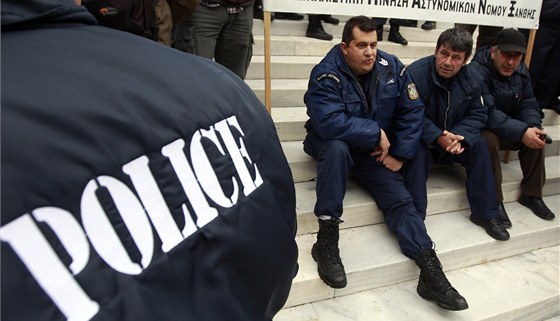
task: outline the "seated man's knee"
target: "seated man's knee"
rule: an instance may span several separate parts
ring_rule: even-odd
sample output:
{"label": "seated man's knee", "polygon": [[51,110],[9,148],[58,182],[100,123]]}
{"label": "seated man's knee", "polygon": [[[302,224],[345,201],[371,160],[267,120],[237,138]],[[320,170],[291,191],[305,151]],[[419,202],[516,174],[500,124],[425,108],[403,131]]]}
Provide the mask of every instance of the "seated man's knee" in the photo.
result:
{"label": "seated man's knee", "polygon": [[346,159],[351,157],[349,146],[346,142],[339,140],[327,140],[322,142],[321,151],[321,157],[324,157],[332,159]]}

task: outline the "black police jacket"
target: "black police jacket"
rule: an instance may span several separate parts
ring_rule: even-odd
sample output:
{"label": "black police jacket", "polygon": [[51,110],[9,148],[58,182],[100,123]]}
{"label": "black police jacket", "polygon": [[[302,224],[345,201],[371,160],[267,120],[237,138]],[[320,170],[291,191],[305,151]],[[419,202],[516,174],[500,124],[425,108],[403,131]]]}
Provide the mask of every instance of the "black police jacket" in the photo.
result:
{"label": "black police jacket", "polygon": [[71,1],[39,0],[2,2],[1,181],[1,302],[2,320],[96,320],[132,321],[145,320],[270,320],[286,301],[297,266],[295,195],[292,177],[271,119],[252,91],[231,72],[207,59],[196,57],[131,34],[99,26],[88,12]]}

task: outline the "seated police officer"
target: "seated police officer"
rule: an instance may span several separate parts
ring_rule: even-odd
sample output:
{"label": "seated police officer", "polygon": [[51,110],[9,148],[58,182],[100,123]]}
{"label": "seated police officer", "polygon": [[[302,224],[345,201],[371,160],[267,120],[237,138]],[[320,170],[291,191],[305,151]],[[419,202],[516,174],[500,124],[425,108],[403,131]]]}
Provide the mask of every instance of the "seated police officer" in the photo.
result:
{"label": "seated police officer", "polygon": [[541,126],[541,111],[533,94],[530,77],[526,66],[521,60],[526,51],[526,38],[520,31],[513,29],[504,29],[498,33],[492,47],[483,47],[476,54],[471,65],[480,73],[484,87],[484,100],[489,109],[489,117],[486,130],[481,133],[485,138],[489,149],[495,176],[496,192],[503,222],[506,227],[511,227],[511,222],[503,206],[502,177],[499,149],[518,150],[519,160],[523,175],[521,183],[521,195],[519,202],[533,211],[535,215],[546,220],[552,220],[555,216],[542,200],[542,191],[545,181],[545,159],[544,152],[546,133]]}
{"label": "seated police officer", "polygon": [[408,257],[415,260],[421,271],[417,291],[423,298],[436,301],[440,307],[451,310],[462,310],[468,308],[467,302],[451,285],[444,274],[427,232],[423,214],[416,210],[411,196],[403,182],[401,171],[406,166],[405,162],[414,158],[419,141],[423,118],[424,107],[416,92],[415,85],[404,70],[403,65],[396,57],[377,49],[376,23],[365,15],[349,19],[344,27],[341,43],[333,47],[323,60],[312,70],[308,88],[304,98],[310,118],[305,125],[308,132],[304,142],[304,151],[317,160],[317,179],[316,186],[317,200],[314,211],[319,223],[317,240],[312,249],[312,256],[317,262],[319,275],[326,284],[334,288],[344,288],[347,283],[344,267],[340,258],[338,244],[343,202],[349,174],[368,191],[384,214],[385,220],[391,231],[397,235],[402,252]]}
{"label": "seated police officer", "polygon": [[[408,70],[412,77],[416,82],[419,94],[425,105],[425,114],[420,147],[417,156],[409,165],[410,174],[417,179],[426,181],[433,163],[452,165],[456,161],[466,168],[467,176],[466,186],[468,199],[472,213],[470,217],[472,222],[483,227],[489,235],[498,240],[509,240],[509,234],[498,217],[498,207],[496,202],[495,187],[490,159],[485,141],[480,134],[487,121],[487,112],[482,100],[482,88],[480,83],[476,81],[474,73],[465,64],[472,51],[473,43],[472,36],[465,30],[454,28],[445,31],[439,36],[434,55],[423,58],[412,63]],[[425,212],[427,205],[427,193],[425,184],[416,183],[411,191],[418,209]]]}

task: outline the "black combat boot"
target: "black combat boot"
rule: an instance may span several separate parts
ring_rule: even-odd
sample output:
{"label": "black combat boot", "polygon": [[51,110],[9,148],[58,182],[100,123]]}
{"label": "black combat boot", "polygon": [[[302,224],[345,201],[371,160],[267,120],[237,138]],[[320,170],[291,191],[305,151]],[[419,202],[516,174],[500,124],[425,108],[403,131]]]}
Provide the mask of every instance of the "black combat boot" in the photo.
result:
{"label": "black combat boot", "polygon": [[317,235],[317,241],[312,248],[312,256],[318,265],[318,273],[321,279],[328,285],[333,288],[343,288],[347,285],[347,281],[344,268],[339,255],[338,241],[339,239],[339,225],[341,220],[335,217],[328,220],[319,219],[319,231]]}
{"label": "black combat boot", "polygon": [[387,40],[396,43],[403,45],[407,45],[408,41],[401,35],[399,26],[395,24],[392,24],[390,28],[389,34]]}
{"label": "black combat boot", "polygon": [[314,38],[322,40],[325,40],[329,41],[333,39],[333,36],[325,31],[322,25],[321,20],[321,16],[319,15],[309,15],[309,20],[308,27],[306,33],[306,37]]}
{"label": "black combat boot", "polygon": [[417,290],[418,294],[423,298],[429,300],[433,300],[437,302],[438,306],[445,309],[455,311],[464,310],[468,308],[468,304],[464,297],[461,296],[455,288],[453,288],[443,272],[441,264],[433,249],[426,249],[421,252],[415,260],[416,263],[421,269]]}

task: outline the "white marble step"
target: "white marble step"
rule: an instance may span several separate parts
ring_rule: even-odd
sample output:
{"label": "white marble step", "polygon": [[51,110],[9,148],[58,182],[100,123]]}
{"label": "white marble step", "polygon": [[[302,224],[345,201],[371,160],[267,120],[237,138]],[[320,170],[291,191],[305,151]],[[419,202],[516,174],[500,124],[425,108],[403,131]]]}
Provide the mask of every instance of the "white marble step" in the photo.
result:
{"label": "white marble step", "polygon": [[[312,158],[303,151],[302,141],[284,141],[281,143],[284,152],[287,158],[291,168],[294,181],[297,182],[305,182],[314,179],[316,175],[316,163]],[[545,150],[545,157],[560,155],[560,125],[553,125],[546,128],[553,141],[551,144],[546,145]],[[514,160],[518,159],[518,153],[512,150],[509,155],[509,160]]]}
{"label": "white marble step", "polygon": [[[301,141],[305,138],[306,132],[303,126],[307,120],[306,107],[273,107],[271,110],[271,114],[281,141]],[[548,109],[544,109],[545,117],[543,120],[543,125],[547,131],[548,131],[554,136],[557,130],[553,128],[548,128],[556,125],[560,125],[560,115],[553,111]],[[557,138],[560,139],[560,134],[558,134]]]}
{"label": "white marble step", "polygon": [[[271,56],[323,56],[335,45],[341,43],[341,37],[336,37],[330,41],[321,40],[299,36],[271,36]],[[391,42],[385,41],[378,42],[378,48],[395,55],[402,59],[407,58],[418,58],[433,54],[435,47],[435,42],[414,41],[413,39],[409,39],[409,44],[405,46]],[[255,35],[254,38],[255,43],[253,49],[253,56],[264,56],[264,36]]]}
{"label": "white marble step", "polygon": [[[309,79],[310,72],[315,65],[318,64],[323,57],[321,56],[271,56],[271,78],[276,79]],[[264,79],[264,56],[253,56],[249,68],[247,72],[246,79]],[[417,59],[408,58],[400,60],[407,66]]]}
{"label": "white marble step", "polygon": [[[428,201],[427,215],[430,216],[444,213],[469,209],[465,188],[466,174],[461,165],[451,167],[438,167],[433,169],[427,183]],[[340,228],[351,228],[368,225],[377,224],[384,222],[383,215],[373,200],[365,190],[352,180],[350,179],[343,205],[344,211],[343,218],[345,222]],[[296,193],[296,206],[298,226],[298,235],[302,235],[317,232],[317,219],[313,212],[316,200],[315,185],[314,181],[295,183]],[[519,185],[522,175],[518,160],[513,160],[506,164],[502,164],[503,182],[502,187],[506,210],[508,211],[516,206],[520,194]],[[547,180],[543,191],[543,195],[556,195],[560,193],[560,156],[552,156],[545,159]],[[550,209],[560,217],[560,208],[549,205]]]}
{"label": "white marble step", "polygon": [[[296,239],[299,251],[299,271],[293,282],[291,291],[285,307],[320,301],[411,280],[417,280],[418,270],[413,261],[404,256],[401,252],[396,238],[388,229],[385,224],[376,224],[341,230],[339,243],[340,253],[347,274],[348,286],[342,289],[332,289],[321,281],[317,273],[317,266],[310,254],[311,248],[316,239],[316,234],[297,235]],[[425,221],[428,233],[436,245],[436,250],[445,270],[454,270],[488,262],[559,244],[560,219],[549,221],[542,220],[516,202],[508,204],[508,212],[513,224],[509,231],[511,238],[507,241],[496,241],[485,233],[484,229],[469,221],[470,211],[457,211],[428,216]],[[545,202],[558,213],[560,206],[560,196],[556,195],[545,197]],[[511,284],[521,287],[533,287],[528,278],[521,279],[511,278]],[[479,293],[489,292],[493,284],[481,283],[477,288]],[[470,287],[456,285],[460,292]],[[343,217],[346,225],[352,219]]]}
{"label": "white marble step", "polygon": [[[498,260],[483,263],[446,272],[447,277],[467,300],[469,304],[469,309],[456,312],[442,310],[433,303],[423,299],[416,293],[417,273],[409,263],[406,269],[412,280],[354,294],[284,309],[279,312],[273,321],[434,321],[538,321],[542,320],[555,321],[560,320],[559,268],[559,246],[552,246]],[[449,260],[439,249],[445,268]],[[478,249],[473,255],[479,254],[479,258],[486,258]],[[395,270],[388,274],[397,274],[401,271]]]}

